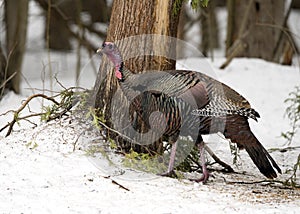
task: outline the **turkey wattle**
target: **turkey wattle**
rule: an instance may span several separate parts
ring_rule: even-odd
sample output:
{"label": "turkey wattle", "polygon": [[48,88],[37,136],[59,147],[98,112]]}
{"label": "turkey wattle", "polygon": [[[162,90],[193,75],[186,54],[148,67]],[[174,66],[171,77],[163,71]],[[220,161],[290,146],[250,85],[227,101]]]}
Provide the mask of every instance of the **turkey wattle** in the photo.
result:
{"label": "turkey wattle", "polygon": [[[259,119],[259,114],[253,109],[245,98],[226,85],[204,74],[198,72],[186,70],[173,70],[140,74],[134,74],[125,68],[120,51],[114,43],[110,42],[104,42],[102,46],[97,52],[104,53],[115,66],[115,75],[124,94],[130,102],[130,107],[136,115],[133,119],[134,126],[138,129],[142,125],[145,127],[161,133],[168,141],[172,146],[168,170],[165,174],[169,174],[173,171],[177,145],[177,140],[179,136],[191,136],[198,147],[203,169],[203,176],[198,181],[207,182],[209,175],[205,165],[204,148],[204,143],[200,135],[221,132],[227,138],[238,145],[239,148],[245,148],[254,163],[263,175],[269,178],[274,178],[278,176],[274,168],[280,173],[282,172],[274,160],[254,135],[250,129],[248,122],[249,117],[255,120]],[[151,117],[155,112],[159,112],[158,116]]]}

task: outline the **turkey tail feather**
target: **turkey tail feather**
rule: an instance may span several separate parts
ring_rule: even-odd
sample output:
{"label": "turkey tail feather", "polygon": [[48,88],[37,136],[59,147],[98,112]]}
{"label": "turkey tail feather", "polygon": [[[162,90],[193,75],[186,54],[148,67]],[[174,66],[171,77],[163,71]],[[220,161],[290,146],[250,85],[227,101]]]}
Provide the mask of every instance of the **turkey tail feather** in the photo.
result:
{"label": "turkey tail feather", "polygon": [[276,171],[275,173],[274,167],[281,174],[281,170],[277,164],[271,156],[267,151],[256,138],[252,133],[252,136],[250,140],[254,142],[245,142],[244,147],[253,161],[260,171],[264,175],[269,178],[276,178],[277,176]]}
{"label": "turkey tail feather", "polygon": [[[237,143],[238,147],[245,148],[250,157],[259,170],[264,175],[268,178],[276,178],[277,174],[274,168],[281,174],[281,170],[275,161],[263,146],[254,135],[251,131],[246,118],[240,117],[236,117],[235,119],[226,124],[226,129],[224,133],[225,137],[231,139],[232,142]],[[237,129],[238,126],[238,131]]]}

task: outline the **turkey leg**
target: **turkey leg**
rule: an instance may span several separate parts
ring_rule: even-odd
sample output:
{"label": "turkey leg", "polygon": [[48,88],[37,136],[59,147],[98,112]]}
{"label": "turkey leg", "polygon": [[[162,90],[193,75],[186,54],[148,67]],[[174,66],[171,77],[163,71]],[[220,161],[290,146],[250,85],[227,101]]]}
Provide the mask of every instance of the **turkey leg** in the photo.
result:
{"label": "turkey leg", "polygon": [[175,143],[171,143],[171,151],[169,163],[167,171],[159,175],[164,176],[169,176],[173,175],[177,176],[176,175],[174,172],[174,166],[176,153],[177,145],[177,141],[173,142]]}
{"label": "turkey leg", "polygon": [[209,173],[207,169],[206,163],[205,152],[205,145],[202,139],[200,143],[197,143],[197,146],[199,150],[200,160],[201,160],[202,172],[203,174],[201,178],[197,179],[189,179],[192,181],[201,182],[206,183],[209,177]]}

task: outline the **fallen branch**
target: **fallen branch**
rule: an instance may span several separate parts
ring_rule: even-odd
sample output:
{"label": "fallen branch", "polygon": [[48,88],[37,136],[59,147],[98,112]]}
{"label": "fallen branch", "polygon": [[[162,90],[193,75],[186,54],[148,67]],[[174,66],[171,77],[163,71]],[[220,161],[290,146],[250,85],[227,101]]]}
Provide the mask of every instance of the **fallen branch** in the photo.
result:
{"label": "fallen branch", "polygon": [[290,147],[280,148],[276,148],[268,149],[269,153],[270,152],[278,151],[284,153],[282,152],[292,151],[298,149],[300,149],[300,146],[296,146],[292,147],[294,146],[288,146]]}
{"label": "fallen branch", "polygon": [[130,191],[128,188],[122,185],[115,180],[113,179],[109,176],[105,176],[104,178],[106,179],[110,179],[112,183],[119,186],[119,188],[123,189],[127,191]]}
{"label": "fallen branch", "polygon": [[[36,126],[37,125],[27,119],[30,118],[40,116],[47,122],[60,118],[72,109],[72,107],[76,105],[79,101],[79,99],[77,99],[73,100],[73,92],[71,87],[71,89],[67,89],[60,93],[51,97],[44,94],[35,94],[28,97],[17,110],[10,110],[0,116],[10,113],[13,113],[13,119],[0,129],[0,132],[8,128],[8,130],[5,136],[6,137],[10,135],[12,131],[15,124],[16,123],[22,120],[24,120],[33,124]],[[49,108],[49,111],[29,114],[24,116],[20,116],[20,114],[24,109],[24,108],[29,106],[29,103],[35,98],[42,98],[50,101],[54,104],[54,108]],[[61,95],[62,97],[61,101],[59,102],[53,98],[58,96]]]}
{"label": "fallen branch", "polygon": [[221,165],[227,172],[234,172],[234,171],[231,166],[222,161],[221,159],[216,156],[213,152],[207,145],[208,144],[204,144],[204,147],[205,149],[209,154],[216,162],[217,163]]}
{"label": "fallen branch", "polygon": [[281,184],[287,189],[300,188],[300,186],[299,185],[293,186],[289,185],[286,181],[272,180],[262,180],[258,181],[254,181],[250,182],[242,181],[224,181],[228,184],[245,184],[249,185],[254,184],[259,184],[266,183],[266,185],[271,185],[277,183],[277,184]]}
{"label": "fallen branch", "polygon": [[15,124],[17,122],[23,119],[23,120],[28,118],[30,117],[39,116],[43,114],[44,113],[38,113],[29,115],[22,117],[17,116],[21,113],[21,112],[28,104],[31,100],[38,97],[42,97],[43,98],[51,101],[57,105],[59,105],[59,104],[54,98],[46,96],[47,95],[41,94],[34,94],[27,98],[27,100],[23,103],[22,104],[20,108],[14,111],[9,111],[14,113],[13,118],[13,120],[6,125],[0,129],[0,133],[1,132],[7,128],[8,128],[8,130],[5,136],[6,137],[10,135],[12,131],[13,127]]}
{"label": "fallen branch", "polygon": [[124,186],[120,184],[116,181],[112,179],[111,178],[112,183],[117,185],[121,188],[127,191],[131,191],[129,189]]}

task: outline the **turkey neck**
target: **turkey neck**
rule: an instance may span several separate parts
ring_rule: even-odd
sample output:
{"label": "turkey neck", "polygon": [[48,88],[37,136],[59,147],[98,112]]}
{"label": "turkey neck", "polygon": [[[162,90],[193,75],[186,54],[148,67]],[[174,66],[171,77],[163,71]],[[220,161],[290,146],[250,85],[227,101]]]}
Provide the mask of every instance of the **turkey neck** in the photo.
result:
{"label": "turkey neck", "polygon": [[136,91],[132,88],[132,84],[131,81],[134,81],[134,78],[132,78],[134,75],[131,71],[126,68],[123,61],[120,61],[120,63],[116,63],[115,68],[115,75],[123,92],[127,98],[127,99],[131,100],[139,94],[140,93]]}
{"label": "turkey neck", "polygon": [[126,83],[127,78],[132,75],[133,75],[132,72],[125,68],[124,63],[123,61],[119,61],[121,62],[115,65],[115,75],[121,85],[121,83]]}

